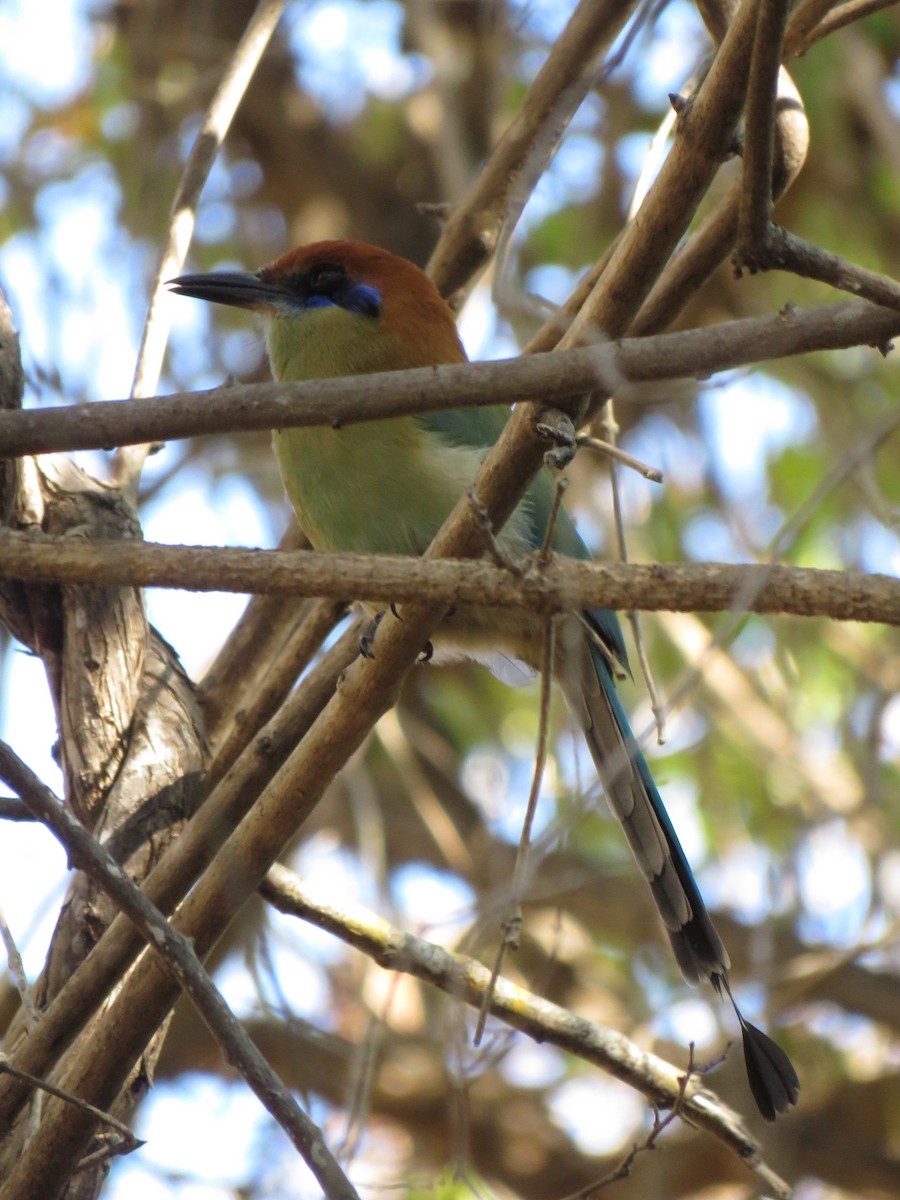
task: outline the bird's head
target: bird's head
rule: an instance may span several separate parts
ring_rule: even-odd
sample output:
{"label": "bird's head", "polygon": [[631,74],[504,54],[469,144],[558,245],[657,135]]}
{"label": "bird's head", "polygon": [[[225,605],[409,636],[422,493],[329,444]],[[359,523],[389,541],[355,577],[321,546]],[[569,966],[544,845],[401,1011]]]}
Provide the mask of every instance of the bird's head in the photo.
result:
{"label": "bird's head", "polygon": [[371,372],[462,361],[465,357],[450,310],[424,272],[409,261],[373,246],[345,241],[326,241],[299,247],[254,273],[231,272],[185,275],[168,282],[175,293],[250,310],[262,315],[273,373],[277,379],[302,379]]}

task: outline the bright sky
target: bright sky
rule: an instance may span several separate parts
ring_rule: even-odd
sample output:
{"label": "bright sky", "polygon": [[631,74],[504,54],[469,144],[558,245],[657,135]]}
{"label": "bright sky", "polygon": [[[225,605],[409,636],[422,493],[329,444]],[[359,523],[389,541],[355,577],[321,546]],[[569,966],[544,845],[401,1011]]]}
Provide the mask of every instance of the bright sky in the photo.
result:
{"label": "bright sky", "polygon": [[[29,362],[62,362],[85,399],[125,397],[130,384],[142,316],[140,293],[148,248],[133,245],[117,226],[117,182],[102,164],[92,164],[40,192],[40,232],[14,235],[0,250],[0,277],[14,307]],[[268,1161],[269,1121],[243,1087],[222,1086],[198,1075],[174,1087],[160,1083],[142,1110],[139,1134],[151,1144],[115,1167],[110,1195],[117,1200],[225,1200],[251,1169]],[[643,425],[630,448],[642,459],[661,463],[674,482],[687,482],[708,454],[728,467],[721,480],[733,505],[762,492],[764,451],[815,436],[814,415],[804,398],[775,384],[737,376],[708,393],[702,403],[708,447],[684,446],[682,435],[659,422]],[[330,0],[291,7],[295,43],[302,52],[301,79],[333,114],[352,116],[369,90],[388,99],[406,94],[428,76],[428,63],[397,51],[402,12],[391,0]],[[0,8],[0,165],[17,147],[31,101],[51,108],[90,80],[92,35],[84,16],[89,0],[7,0]],[[273,545],[277,538],[249,485],[233,474],[217,484],[212,504],[207,476],[185,470],[177,496],[168,491],[142,514],[148,540],[219,545]],[[0,905],[34,976],[43,960],[65,877],[65,857],[43,828],[8,825],[0,842]],[[811,833],[802,861],[800,888],[815,920],[814,936],[853,940],[864,918],[871,887],[867,857],[837,820]],[[56,728],[40,662],[22,652],[13,656],[0,706],[0,733],[58,793],[62,783],[51,753]],[[147,596],[152,620],[179,651],[189,673],[196,677],[228,633],[245,602],[242,597],[153,591]],[[642,1114],[629,1092],[599,1077],[562,1084],[555,1103],[559,1119],[591,1150],[601,1154],[629,1135]],[[394,899],[408,915],[427,913],[448,939],[473,899],[455,881],[412,866],[400,873]],[[577,122],[524,216],[525,224],[539,220],[596,175],[598,151]],[[285,922],[281,933],[294,952],[278,961],[302,1014],[318,1020],[321,989],[314,963],[331,952],[329,940]],[[641,64],[646,93],[658,96],[677,88],[691,64],[666,41],[666,31],[680,29],[689,9],[675,2],[662,14],[659,38]],[[484,289],[478,289],[460,323],[472,357],[496,357],[514,349]],[[732,882],[737,871],[749,920],[771,903],[765,854],[747,850],[726,865]],[[697,558],[746,559],[746,547],[735,545],[733,531],[706,513],[688,538]],[[319,842],[304,855],[304,867],[355,896],[359,873],[338,848]],[[672,1010],[667,1031],[684,1040],[713,1034],[706,1002],[688,1001]],[[553,1053],[527,1044],[512,1056],[508,1070],[522,1078],[551,1078],[560,1065]],[[173,349],[183,369],[191,368],[198,323],[215,319],[186,304],[178,312]],[[477,751],[465,767],[473,795],[486,778],[495,797],[498,772],[519,769],[506,755]],[[859,531],[876,569],[900,573],[900,541],[875,528]],[[694,796],[672,789],[668,797],[688,851],[702,846]],[[553,302],[563,298],[573,281],[566,271],[552,266],[533,270],[526,285]],[[49,130],[31,147],[35,166],[55,171],[70,152],[64,137]],[[219,980],[240,1012],[255,1008],[258,1000],[243,970],[229,966]],[[267,1197],[315,1195],[302,1169],[297,1177],[269,1179]],[[525,7],[529,21],[558,25],[569,5]],[[648,502],[648,484],[629,482],[625,496],[636,520]],[[621,1124],[582,1120],[607,1094]],[[522,756],[521,778],[507,779],[510,794],[521,794],[530,772],[530,745]],[[127,139],[131,122],[127,110],[116,115],[110,135]],[[648,141],[639,136],[631,146],[635,178]],[[150,464],[151,473],[164,472],[177,448],[170,448]],[[890,724],[895,749],[900,750],[900,702]],[[709,872],[711,890],[723,894],[723,866]],[[200,1181],[189,1174],[197,1160],[214,1173]],[[196,386],[214,383],[196,359]],[[47,271],[52,267],[57,283],[48,309]],[[228,220],[227,206],[207,212],[208,221]],[[516,837],[519,817],[499,814]],[[770,534],[763,521],[761,545]]]}

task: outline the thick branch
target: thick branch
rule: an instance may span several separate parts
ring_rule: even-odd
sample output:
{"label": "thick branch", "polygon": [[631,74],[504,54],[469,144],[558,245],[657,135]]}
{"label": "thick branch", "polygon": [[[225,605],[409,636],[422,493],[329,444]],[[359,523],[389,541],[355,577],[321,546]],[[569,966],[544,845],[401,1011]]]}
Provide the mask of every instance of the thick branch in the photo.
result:
{"label": "thick branch", "polygon": [[[217,785],[176,842],[142,885],[147,898],[166,913],[181,900],[255,801],[257,795],[305,733],[333,694],[338,676],[357,655],[358,635],[351,630],[323,655],[269,724],[265,726],[225,778]],[[15,1047],[15,1066],[33,1075],[47,1075],[93,1015],[103,1005],[144,944],[129,920],[118,916],[41,1015],[40,1023]],[[0,1082],[0,1128],[9,1127],[29,1096],[27,1087]],[[109,1043],[104,1041],[102,1054],[94,1046],[92,1062],[96,1068],[109,1054]]]}
{"label": "thick branch", "polygon": [[466,284],[484,266],[493,253],[511,201],[527,168],[532,187],[552,156],[573,115],[596,78],[597,62],[621,29],[634,7],[632,0],[581,0],[531,85],[520,108],[467,195],[455,209],[431,257],[428,270],[439,289],[457,307]]}
{"label": "thick branch", "polygon": [[[65,848],[70,863],[86,873],[127,915],[179,985],[188,993],[205,1023],[227,1057],[294,1144],[321,1185],[328,1200],[358,1200],[358,1196],[330,1152],[320,1130],[303,1111],[289,1090],[283,1085],[233,1014],[203,967],[190,942],[177,932],[105,849],[6,745],[0,742],[0,774]],[[86,1115],[89,1121],[95,1115],[90,1110]]]}
{"label": "thick branch", "polygon": [[88,405],[0,412],[0,442],[9,456],[89,449],[217,432],[349,423],[441,409],[511,403],[532,395],[550,403],[594,390],[613,392],[624,383],[686,377],[705,378],[715,373],[756,362],[820,350],[870,344],[884,350],[900,330],[900,316],[894,311],[857,300],[723,323],[713,327],[495,362],[455,365],[311,382],[230,387],[131,402],[105,401]]}
{"label": "thick branch", "polygon": [[[725,36],[711,68],[698,93],[679,115],[674,144],[633,220],[624,228],[603,274],[559,344],[561,349],[596,341],[598,336],[623,336],[686,231],[722,162],[729,156],[743,105],[756,20],[756,7],[752,0],[744,0]],[[608,396],[611,390],[596,389]]]}
{"label": "thick branch", "polygon": [[157,586],[199,591],[229,591],[343,599],[349,597],[384,604],[426,600],[448,607],[474,603],[523,608],[546,614],[576,608],[637,609],[647,611],[745,611],[900,624],[900,580],[884,575],[772,565],[598,563],[553,556],[545,563],[534,560],[517,573],[485,560],[445,560],[380,556],[165,545],[130,542],[102,543],[8,533],[0,535],[0,575],[29,582],[83,584],[98,586]]}

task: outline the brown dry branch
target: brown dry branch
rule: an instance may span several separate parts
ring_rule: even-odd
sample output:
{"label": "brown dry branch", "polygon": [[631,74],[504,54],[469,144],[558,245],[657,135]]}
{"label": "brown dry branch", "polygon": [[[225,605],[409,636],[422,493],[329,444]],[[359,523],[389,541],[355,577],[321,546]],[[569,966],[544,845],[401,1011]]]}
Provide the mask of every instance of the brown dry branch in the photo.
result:
{"label": "brown dry branch", "polygon": [[599,337],[620,337],[625,333],[690,224],[720,166],[732,153],[735,133],[742,111],[748,78],[750,56],[756,21],[756,5],[745,2],[738,10],[722,42],[708,74],[696,96],[684,107],[676,124],[674,144],[636,214],[623,231],[603,273],[560,342],[559,349],[596,342]]}
{"label": "brown dry branch", "polygon": [[[111,1115],[87,1104],[78,1097],[66,1092],[39,1078],[18,1070],[0,1053],[0,1075],[8,1074],[30,1087],[55,1097],[64,1102],[81,1108],[102,1123],[107,1124],[118,1134],[118,1140],[106,1147],[105,1158],[115,1154],[130,1153],[146,1143],[137,1138],[130,1129]],[[41,819],[31,812],[29,817],[33,820]]]}
{"label": "brown dry branch", "polygon": [[280,910],[318,926],[363,952],[385,969],[410,974],[479,1010],[489,995],[489,1013],[531,1037],[564,1050],[632,1086],[660,1107],[672,1107],[684,1093],[683,1110],[686,1119],[725,1143],[778,1196],[787,1197],[791,1190],[763,1161],[759,1144],[738,1116],[709,1091],[695,1075],[684,1085],[684,1071],[644,1050],[618,1032],[605,1029],[535,995],[501,977],[493,981],[491,971],[472,958],[445,949],[398,928],[360,906],[338,905],[284,867],[274,866],[259,887],[262,895]]}
{"label": "brown dry branch", "polygon": [[[310,727],[333,693],[338,676],[358,653],[358,633],[350,632],[325,654],[306,676],[303,689],[295,691],[210,795],[166,855],[143,883],[145,896],[165,913],[181,900],[253,804],[257,795]],[[88,959],[73,972],[42,1012],[40,1023],[15,1050],[14,1065],[33,1075],[45,1075],[103,1003],[143,947],[143,941],[128,920],[119,916],[98,940]],[[9,1125],[28,1098],[28,1090],[9,1082],[0,1081],[0,1129]]]}
{"label": "brown dry branch", "polygon": [[770,224],[761,241],[745,251],[739,246],[735,259],[737,270],[747,267],[751,272],[777,269],[828,284],[834,288],[861,297],[877,305],[900,310],[900,283],[885,275],[865,269],[839,255],[826,250],[774,224]]}
{"label": "brown dry branch", "polygon": [[751,247],[761,241],[771,221],[773,202],[773,167],[776,139],[776,121],[779,74],[789,7],[787,0],[761,0],[753,49],[744,123],[742,189],[738,234],[738,245]]}
{"label": "brown dry branch", "polygon": [[219,432],[322,425],[342,426],[350,423],[448,408],[510,403],[531,395],[553,404],[592,389],[614,390],[624,382],[704,377],[736,367],[814,351],[872,344],[885,353],[900,328],[897,312],[858,300],[838,304],[799,308],[789,306],[780,313],[728,322],[709,327],[508,360],[464,364],[310,382],[233,386],[132,402],[100,401],[89,405],[0,412],[0,440],[9,456],[110,447],[114,445]]}
{"label": "brown dry branch", "polygon": [[[719,265],[726,261],[733,249],[736,240],[743,184],[737,179],[727,193],[667,264],[629,329],[629,335],[636,336],[657,333],[675,319]],[[772,175],[773,198],[778,199],[791,187],[805,162],[809,141],[809,129],[800,94],[783,68],[778,75],[775,158]]]}
{"label": "brown dry branch", "polygon": [[[131,398],[145,397],[156,390],[169,333],[169,307],[172,299],[165,290],[165,281],[181,272],[193,234],[200,195],[221,148],[234,116],[285,7],[285,0],[259,0],[258,5],[229,61],[201,122],[174,198],[156,268],[131,390]],[[152,446],[140,445],[117,453],[113,466],[114,479],[135,503],[142,466]]]}
{"label": "brown dry branch", "polygon": [[467,283],[489,262],[506,221],[513,192],[521,188],[521,177],[528,166],[530,180],[538,181],[537,159],[545,166],[551,158],[567,126],[596,77],[597,65],[635,7],[634,0],[581,0],[530,87],[519,110],[468,193],[454,209],[429,262],[428,272],[441,293],[457,308],[463,298]]}
{"label": "brown dry branch", "polygon": [[[900,582],[887,575],[764,564],[644,564],[580,561],[553,554],[545,564],[535,560],[513,573],[506,565],[482,560],[447,560],[347,554],[160,545],[147,543],[103,544],[9,533],[0,534],[0,574],[30,582],[178,588],[199,591],[233,591],[298,597],[356,598],[382,604],[411,603],[422,597],[445,607],[479,602],[548,614],[572,609],[604,607],[619,610],[706,612],[755,612],[895,624],[900,622]],[[311,641],[301,630],[297,635],[304,656]],[[331,623],[316,624],[316,638]]]}
{"label": "brown dry branch", "polygon": [[871,14],[893,6],[897,0],[848,0],[844,3],[834,3],[829,0],[811,0],[803,9],[809,9],[809,17],[817,16],[817,20],[806,20],[802,23],[792,21],[785,47],[790,54],[803,55],[814,44],[838,30],[858,21]]}
{"label": "brown dry branch", "polygon": [[[189,941],[178,933],[111,856],[5,743],[0,742],[0,775],[65,848],[70,863],[86,873],[131,920],[166,969],[189,996],[223,1052],[290,1139],[322,1187],[328,1200],[359,1200],[356,1193],[328,1149],[321,1133],[268,1065],[203,968]],[[98,1112],[87,1105],[86,1117],[96,1120]],[[57,1094],[62,1113],[70,1100]]]}
{"label": "brown dry branch", "polygon": [[838,0],[799,0],[791,14],[789,26],[785,40],[785,51],[787,55],[801,54],[806,45],[808,36],[812,30],[820,26],[820,24],[836,6]]}
{"label": "brown dry branch", "polygon": [[[280,659],[285,646],[308,615],[303,605],[285,598],[259,595],[251,599],[198,684],[198,699],[205,721],[208,740],[214,755],[235,722],[238,711],[247,705],[249,697],[265,686],[269,673]],[[293,520],[278,543],[278,550],[310,549],[310,543]],[[239,694],[232,684],[239,671],[244,685]]]}
{"label": "brown dry branch", "polygon": [[6,820],[16,822],[31,822],[33,819],[29,811],[17,798],[9,797],[0,797],[0,820]]}
{"label": "brown dry branch", "polygon": [[309,666],[327,637],[346,613],[346,605],[339,601],[323,601],[310,607],[307,614],[287,640],[265,676],[254,690],[247,689],[227,733],[214,748],[214,753],[206,775],[207,787],[214,787],[234,764],[249,743],[266,723],[274,717],[305,669]]}
{"label": "brown dry branch", "polygon": [[865,269],[774,224],[772,218],[771,179],[777,105],[777,76],[783,51],[787,11],[785,0],[765,0],[760,7],[757,35],[754,42],[750,89],[748,93],[742,175],[742,195],[737,244],[734,260],[737,270],[762,271],[777,269],[815,280],[887,307],[900,308],[900,284],[888,277]]}

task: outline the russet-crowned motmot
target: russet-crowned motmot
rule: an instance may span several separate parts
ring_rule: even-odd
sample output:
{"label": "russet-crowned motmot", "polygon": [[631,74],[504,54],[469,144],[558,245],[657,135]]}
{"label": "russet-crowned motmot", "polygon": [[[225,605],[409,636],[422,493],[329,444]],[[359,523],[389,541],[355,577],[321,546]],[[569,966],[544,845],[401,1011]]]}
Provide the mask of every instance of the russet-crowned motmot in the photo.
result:
{"label": "russet-crowned motmot", "polygon": [[[451,311],[425,274],[413,264],[386,251],[356,242],[330,241],[300,247],[253,274],[226,272],[181,276],[170,284],[181,295],[252,310],[263,315],[270,366],[276,380],[307,380],[463,362],[466,358]],[[461,495],[471,486],[480,462],[498,437],[509,411],[500,407],[436,412],[333,429],[322,427],[276,430],[274,444],[284,484],[303,529],[317,550],[421,555]],[[558,618],[554,674],[585,736],[604,789],[649,886],[681,970],[691,984],[708,977],[719,992],[728,989],[728,955],[712,923],[674,829],[617,696],[611,667],[626,664],[626,652],[617,616],[603,609]],[[535,671],[542,665],[543,619],[523,612],[471,606],[451,612],[433,636],[435,658],[468,656],[488,663],[502,678],[522,663]],[[770,1120],[796,1102],[799,1083],[789,1059],[774,1042],[744,1019],[734,1005],[741,1024],[750,1086],[763,1116]],[[542,546],[555,492],[549,471],[541,472],[498,537],[506,554],[520,557]],[[590,555],[565,511],[559,513],[551,542],[556,552],[583,559]]]}

